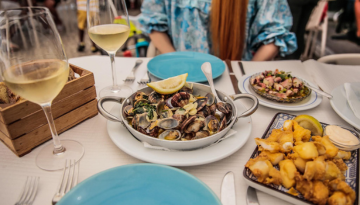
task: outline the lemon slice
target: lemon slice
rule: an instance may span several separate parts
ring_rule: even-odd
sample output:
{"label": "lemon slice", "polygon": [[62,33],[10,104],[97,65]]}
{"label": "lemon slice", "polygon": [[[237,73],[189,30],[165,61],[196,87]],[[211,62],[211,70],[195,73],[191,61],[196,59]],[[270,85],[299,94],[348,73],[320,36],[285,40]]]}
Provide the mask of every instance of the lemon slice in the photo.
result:
{"label": "lemon slice", "polygon": [[164,80],[146,84],[158,93],[163,94],[171,94],[176,92],[182,88],[185,85],[187,76],[188,76],[188,73],[186,73],[181,75],[169,78]]}
{"label": "lemon slice", "polygon": [[311,131],[311,135],[314,136],[323,136],[323,130],[322,126],[318,120],[313,117],[309,115],[300,115],[293,119],[300,125],[300,126]]}

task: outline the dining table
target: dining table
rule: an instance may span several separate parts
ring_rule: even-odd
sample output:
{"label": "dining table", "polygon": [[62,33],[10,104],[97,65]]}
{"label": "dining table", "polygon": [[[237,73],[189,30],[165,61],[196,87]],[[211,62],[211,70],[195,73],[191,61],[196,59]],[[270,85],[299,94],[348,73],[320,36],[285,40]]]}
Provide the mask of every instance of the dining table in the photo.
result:
{"label": "dining table", "polygon": [[[348,123],[338,116],[332,108],[328,99],[324,97],[320,105],[309,110],[297,111],[283,111],[270,108],[260,105],[257,110],[250,118],[251,133],[249,138],[241,148],[231,155],[223,159],[207,164],[192,166],[182,166],[178,168],[195,176],[207,185],[220,199],[220,189],[223,177],[229,170],[235,174],[236,204],[246,204],[246,191],[248,187],[243,177],[244,166],[256,147],[254,138],[261,138],[272,119],[278,112],[282,112],[296,115],[305,114],[313,116],[321,122],[352,128]],[[107,120],[99,114],[94,117],[83,122],[60,134],[60,139],[73,139],[82,143],[86,151],[80,162],[79,182],[83,181],[97,173],[118,166],[145,162],[131,156],[120,149],[113,142],[110,138],[107,131]],[[18,157],[2,143],[0,143],[0,204],[15,204],[19,196],[27,176],[40,176],[38,192],[34,204],[50,204],[60,181],[62,171],[45,171],[38,168],[35,164],[35,158],[37,154],[46,143],[53,143],[49,141],[34,149],[23,157]],[[70,63],[93,72],[97,94],[102,88],[111,84],[111,76],[110,61],[108,56],[88,56],[68,59]],[[317,83],[317,78],[310,73],[315,69],[304,68],[304,64],[300,61],[274,61],[270,62],[243,62],[246,74],[260,72],[266,70],[285,69],[313,83]],[[135,64],[136,60],[140,59],[144,61],[136,71],[136,78],[133,83],[125,83],[135,91],[145,86],[137,83],[147,71],[147,64],[152,58],[136,58],[116,57],[116,75],[118,82],[122,83]],[[228,94],[235,94],[229,75],[229,70],[225,69],[224,73],[214,81],[215,88]],[[257,191],[259,203],[269,205],[280,205],[289,203],[261,191]],[[323,83],[320,87],[329,93],[337,85],[347,81],[346,77],[342,76],[337,82],[329,82],[327,86]],[[232,61],[231,65],[238,80],[242,77],[238,61]],[[245,99],[236,101],[246,107],[251,107],[251,101]],[[327,71],[326,75],[334,77],[338,76],[336,71]],[[318,69],[325,69],[320,66],[316,66],[317,62],[313,60],[312,65]],[[151,75],[152,82],[160,80]],[[105,108],[110,109],[113,105],[109,103]],[[360,71],[356,75],[360,77]],[[355,78],[353,75],[348,77]]]}

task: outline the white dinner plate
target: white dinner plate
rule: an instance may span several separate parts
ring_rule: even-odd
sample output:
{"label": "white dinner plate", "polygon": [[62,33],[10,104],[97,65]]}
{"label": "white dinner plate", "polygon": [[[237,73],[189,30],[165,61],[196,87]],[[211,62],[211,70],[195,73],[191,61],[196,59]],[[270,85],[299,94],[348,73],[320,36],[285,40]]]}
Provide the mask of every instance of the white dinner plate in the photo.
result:
{"label": "white dinner plate", "polygon": [[[330,103],[335,112],[343,119],[347,122],[353,126],[358,129],[360,129],[360,119],[356,117],[352,110],[347,102],[346,96],[346,92],[343,85],[336,87],[331,93],[333,97],[330,101]],[[360,86],[360,82],[354,82],[350,84],[357,86]]]}
{"label": "white dinner plate", "polygon": [[[254,95],[258,97],[259,101],[259,104],[270,108],[282,110],[293,111],[299,111],[311,109],[319,105],[322,101],[322,96],[313,91],[311,92],[310,96],[309,96],[300,102],[294,103],[282,103],[273,101],[265,98],[257,94],[251,89],[249,80],[252,75],[254,75],[255,74],[251,74],[249,75],[245,75],[241,78],[239,80],[238,86],[241,92],[244,93],[249,93]],[[311,86],[317,86],[313,84],[308,82]]]}
{"label": "white dinner plate", "polygon": [[[192,166],[205,164],[217,161],[229,156],[234,153],[244,145],[250,136],[252,127],[251,117],[247,117],[245,118],[240,118],[234,125],[232,129],[238,131],[235,135],[215,145],[191,151],[167,151],[145,148],[142,143],[135,138],[122,124],[117,122],[107,121],[107,127],[108,133],[115,145],[128,154],[138,159],[148,162],[173,166]],[[121,104],[117,104],[111,109],[110,113],[116,116],[120,115]],[[246,111],[246,108],[239,103],[235,103],[240,113]]]}

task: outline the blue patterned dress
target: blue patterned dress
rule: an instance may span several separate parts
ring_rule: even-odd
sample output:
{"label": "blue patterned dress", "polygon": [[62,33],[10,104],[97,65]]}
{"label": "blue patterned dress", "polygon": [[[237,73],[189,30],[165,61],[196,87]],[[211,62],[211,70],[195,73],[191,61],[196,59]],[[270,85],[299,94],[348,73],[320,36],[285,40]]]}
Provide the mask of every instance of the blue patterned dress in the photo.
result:
{"label": "blue patterned dress", "polygon": [[[142,14],[139,20],[143,27],[144,33],[151,33],[152,30],[168,33],[176,50],[179,51],[193,51],[207,53],[211,53],[211,41],[209,33],[209,23],[211,0],[144,0],[142,6]],[[249,0],[247,11],[246,28],[246,41],[243,56],[243,60],[251,60],[253,55],[262,44],[268,44],[273,42],[279,47],[280,55],[283,56],[293,53],[297,48],[297,44],[295,35],[289,31],[292,25],[292,17],[286,0]]]}

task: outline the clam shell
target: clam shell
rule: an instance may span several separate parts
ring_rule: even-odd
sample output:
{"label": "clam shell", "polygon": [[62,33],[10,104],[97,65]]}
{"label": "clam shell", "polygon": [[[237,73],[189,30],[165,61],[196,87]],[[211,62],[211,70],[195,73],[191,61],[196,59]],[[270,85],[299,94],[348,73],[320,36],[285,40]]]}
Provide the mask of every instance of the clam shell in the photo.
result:
{"label": "clam shell", "polygon": [[158,127],[159,127],[163,129],[167,129],[166,130],[175,128],[179,125],[179,121],[173,118],[167,118],[160,120],[158,123]]}
{"label": "clam shell", "polygon": [[204,130],[207,130],[213,132],[218,132],[220,127],[220,124],[218,119],[214,116],[211,115],[205,118],[205,126]]}
{"label": "clam shell", "polygon": [[[158,102],[156,109],[156,111],[158,115],[160,118],[161,119],[168,118],[172,116],[173,115],[173,111],[172,113],[171,109],[167,108],[165,108],[166,103],[167,102],[163,101],[159,103]],[[166,109],[168,111],[163,111]]]}
{"label": "clam shell", "polygon": [[145,129],[150,126],[151,122],[150,122],[146,119],[147,115],[147,113],[142,113],[144,114],[140,114],[136,115],[135,120],[138,126],[144,129]]}
{"label": "clam shell", "polygon": [[202,131],[196,132],[195,137],[192,138],[192,140],[204,138],[210,136],[210,135],[209,131],[205,130],[200,130]]}
{"label": "clam shell", "polygon": [[[159,139],[168,140],[179,140],[181,137],[181,133],[177,130],[167,130],[165,131],[159,135]],[[167,138],[169,139],[166,139]]]}
{"label": "clam shell", "polygon": [[197,111],[200,111],[203,107],[204,109],[204,105],[205,106],[207,102],[207,98],[201,98],[203,99],[199,99],[195,101],[197,104],[197,109],[196,107]]}

